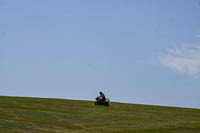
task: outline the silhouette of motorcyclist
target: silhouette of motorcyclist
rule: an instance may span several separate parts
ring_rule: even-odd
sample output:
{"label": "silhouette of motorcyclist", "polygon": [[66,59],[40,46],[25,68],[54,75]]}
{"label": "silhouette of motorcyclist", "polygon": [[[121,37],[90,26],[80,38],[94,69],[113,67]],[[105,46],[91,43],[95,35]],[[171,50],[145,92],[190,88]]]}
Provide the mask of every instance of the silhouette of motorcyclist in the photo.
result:
{"label": "silhouette of motorcyclist", "polygon": [[99,93],[100,95],[99,100],[101,101],[105,101],[106,99],[106,98],[103,92],[100,91]]}

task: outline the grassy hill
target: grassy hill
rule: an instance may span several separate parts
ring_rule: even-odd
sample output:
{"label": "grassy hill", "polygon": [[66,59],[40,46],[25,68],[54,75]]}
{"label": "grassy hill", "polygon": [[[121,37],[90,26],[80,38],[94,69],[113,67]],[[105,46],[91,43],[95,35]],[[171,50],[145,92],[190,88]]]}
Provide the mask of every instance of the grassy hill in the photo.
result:
{"label": "grassy hill", "polygon": [[93,102],[89,101],[68,100],[60,99],[34,98],[12,97],[0,96],[0,133],[68,133],[200,133],[200,110],[196,109],[179,108],[171,107],[154,106],[144,105],[131,104],[117,103],[111,103],[111,107],[95,106]]}

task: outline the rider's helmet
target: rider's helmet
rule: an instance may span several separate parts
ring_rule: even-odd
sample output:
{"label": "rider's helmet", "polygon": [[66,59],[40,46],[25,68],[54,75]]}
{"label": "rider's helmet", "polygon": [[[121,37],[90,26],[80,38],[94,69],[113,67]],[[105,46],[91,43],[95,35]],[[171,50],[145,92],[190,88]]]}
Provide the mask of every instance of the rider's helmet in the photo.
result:
{"label": "rider's helmet", "polygon": [[100,90],[99,94],[103,94]]}

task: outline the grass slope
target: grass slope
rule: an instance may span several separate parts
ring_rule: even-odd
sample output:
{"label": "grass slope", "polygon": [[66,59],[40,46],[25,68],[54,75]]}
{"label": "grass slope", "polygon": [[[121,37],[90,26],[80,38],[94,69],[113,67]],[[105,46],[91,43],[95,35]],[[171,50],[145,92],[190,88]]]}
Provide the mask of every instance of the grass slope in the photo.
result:
{"label": "grass slope", "polygon": [[127,104],[119,103],[111,103],[111,107],[95,106],[93,102],[87,101],[70,100],[58,99],[36,98],[12,97],[0,96],[0,133],[68,133],[200,133],[200,110],[196,109],[179,108],[171,107],[152,106],[146,105]]}

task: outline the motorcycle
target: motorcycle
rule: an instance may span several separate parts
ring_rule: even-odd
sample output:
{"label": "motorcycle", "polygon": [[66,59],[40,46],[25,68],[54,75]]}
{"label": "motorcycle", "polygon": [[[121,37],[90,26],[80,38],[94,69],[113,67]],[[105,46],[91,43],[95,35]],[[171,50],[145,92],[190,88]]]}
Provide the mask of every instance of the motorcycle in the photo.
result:
{"label": "motorcycle", "polygon": [[97,97],[95,103],[96,106],[101,105],[105,105],[103,106],[109,107],[109,101],[110,103],[109,99],[104,99],[101,97]]}

